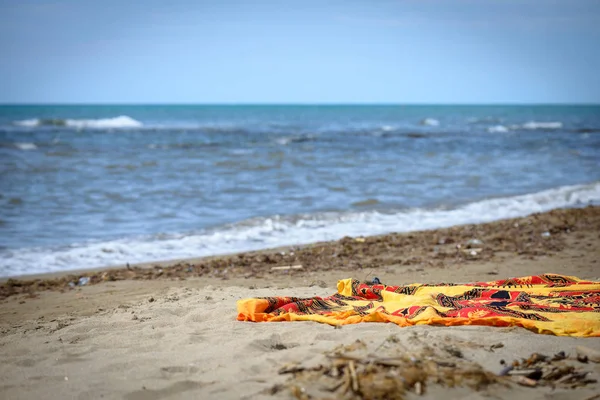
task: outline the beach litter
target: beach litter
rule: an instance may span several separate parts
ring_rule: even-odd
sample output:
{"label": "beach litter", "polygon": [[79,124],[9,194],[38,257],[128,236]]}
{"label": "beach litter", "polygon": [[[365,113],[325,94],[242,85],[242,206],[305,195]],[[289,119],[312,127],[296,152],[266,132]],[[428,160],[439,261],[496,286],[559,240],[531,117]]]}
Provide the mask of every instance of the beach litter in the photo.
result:
{"label": "beach litter", "polygon": [[577,346],[576,349],[578,357],[595,363],[600,363],[600,351],[596,350],[583,346]]}
{"label": "beach litter", "polygon": [[90,278],[88,277],[80,277],[77,284],[79,286],[83,286],[87,285],[90,281]]}
{"label": "beach litter", "polygon": [[78,282],[71,281],[67,284],[70,288],[74,288],[78,286],[84,286],[91,282],[89,277],[81,277],[76,281]]}
{"label": "beach litter", "polygon": [[288,265],[286,266],[277,266],[271,267],[271,271],[281,271],[298,270],[302,270],[304,266],[300,265]]}
{"label": "beach litter", "polygon": [[[498,375],[512,377],[513,381],[523,386],[533,387],[540,386],[550,386],[554,388],[560,387],[571,389],[588,385],[598,381],[589,377],[591,371],[583,370],[580,366],[573,363],[573,358],[581,363],[587,363],[579,358],[580,350],[578,347],[576,357],[568,357],[563,350],[551,357],[537,353],[533,353],[526,359],[515,360],[510,364],[504,367]],[[506,365],[502,359],[501,364]]]}
{"label": "beach litter", "polygon": [[466,246],[468,248],[478,247],[483,246],[484,243],[481,240],[477,239],[471,239],[467,241]]}
{"label": "beach litter", "polygon": [[359,340],[347,346],[340,346],[326,354],[326,362],[315,366],[289,365],[280,369],[279,374],[291,374],[290,379],[284,384],[273,387],[270,393],[275,394],[283,390],[289,390],[293,396],[299,399],[324,398],[357,399],[403,399],[409,391],[420,396],[427,391],[429,386],[435,384],[447,387],[468,386],[475,390],[481,390],[492,384],[500,382],[500,378],[475,363],[463,360],[456,360],[448,355],[437,356],[432,349],[427,347],[418,353],[405,353],[394,355],[381,355],[365,354],[366,345]]}
{"label": "beach litter", "polygon": [[330,398],[347,399],[405,399],[409,394],[421,396],[438,386],[437,391],[460,387],[466,387],[476,391],[483,391],[494,385],[498,387],[522,386],[532,388],[546,386],[553,388],[572,389],[586,386],[598,382],[588,376],[590,372],[583,370],[577,365],[573,365],[574,360],[562,351],[550,357],[535,352],[526,358],[514,361],[508,365],[502,360],[503,370],[498,374],[485,370],[480,364],[465,359],[461,356],[425,345],[417,351],[411,351],[397,347],[393,349],[386,349],[385,353],[378,351],[385,344],[394,346],[399,340],[392,336],[374,352],[367,352],[367,345],[360,340],[345,346],[339,346],[325,354],[325,361],[321,363],[297,364],[285,365],[279,370],[279,374],[291,376],[284,384],[274,385],[268,392],[273,395],[287,390],[296,399]]}

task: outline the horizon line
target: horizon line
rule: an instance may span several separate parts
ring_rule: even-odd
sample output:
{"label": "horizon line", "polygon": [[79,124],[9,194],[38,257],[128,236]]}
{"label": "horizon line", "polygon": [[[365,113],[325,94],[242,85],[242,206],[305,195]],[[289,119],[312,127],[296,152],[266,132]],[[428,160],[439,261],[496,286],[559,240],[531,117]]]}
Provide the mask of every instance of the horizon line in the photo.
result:
{"label": "horizon line", "polygon": [[152,102],[146,103],[142,102],[138,103],[132,102],[59,102],[22,102],[6,103],[0,102],[0,107],[15,106],[484,106],[586,106],[600,106],[600,102],[597,103],[589,102],[517,102],[513,103],[507,102],[473,103],[440,103],[418,102],[411,103],[371,102],[360,103],[356,102],[288,102],[290,103],[276,102],[272,103],[268,102],[216,102],[212,103],[206,102],[184,102],[180,103],[174,102]]}

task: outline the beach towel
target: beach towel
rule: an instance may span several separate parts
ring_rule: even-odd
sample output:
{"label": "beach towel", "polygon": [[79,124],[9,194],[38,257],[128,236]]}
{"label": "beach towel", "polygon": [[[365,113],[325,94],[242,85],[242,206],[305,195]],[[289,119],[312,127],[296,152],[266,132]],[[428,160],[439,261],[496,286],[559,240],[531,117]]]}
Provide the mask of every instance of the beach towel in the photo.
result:
{"label": "beach towel", "polygon": [[338,292],[328,297],[299,298],[295,297],[271,297],[244,299],[237,302],[238,320],[260,322],[285,321],[315,321],[332,325],[341,325],[365,322],[392,322],[402,327],[423,324],[453,326],[458,325],[483,325],[501,327],[518,326],[539,333],[567,336],[600,336],[600,282],[582,280],[576,277],[553,274],[538,275],[492,281],[461,284],[446,283],[434,284],[411,284],[403,286],[393,286],[361,282],[355,279],[345,279],[338,282]]}

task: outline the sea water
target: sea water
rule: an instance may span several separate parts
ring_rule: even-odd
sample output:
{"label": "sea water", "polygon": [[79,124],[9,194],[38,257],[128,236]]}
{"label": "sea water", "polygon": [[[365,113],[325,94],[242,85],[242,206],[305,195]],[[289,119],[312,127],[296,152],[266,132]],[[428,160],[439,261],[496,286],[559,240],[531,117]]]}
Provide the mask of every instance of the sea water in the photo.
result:
{"label": "sea water", "polygon": [[560,207],[576,207],[600,203],[600,106],[224,106],[0,106],[0,276],[18,275],[228,253],[356,236],[426,229],[514,217]]}

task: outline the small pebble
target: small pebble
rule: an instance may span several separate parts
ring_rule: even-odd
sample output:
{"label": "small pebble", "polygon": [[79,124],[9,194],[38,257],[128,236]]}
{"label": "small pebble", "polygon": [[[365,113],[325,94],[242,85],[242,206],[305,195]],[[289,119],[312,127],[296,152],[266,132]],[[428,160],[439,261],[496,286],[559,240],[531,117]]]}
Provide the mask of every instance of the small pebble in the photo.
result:
{"label": "small pebble", "polygon": [[562,360],[566,358],[566,355],[564,351],[559,351],[561,352],[556,353],[554,357],[554,360]]}

